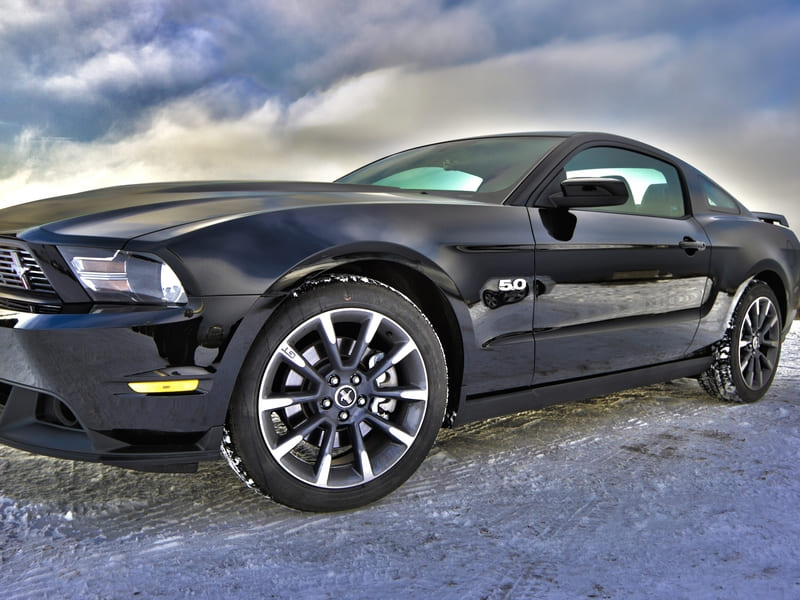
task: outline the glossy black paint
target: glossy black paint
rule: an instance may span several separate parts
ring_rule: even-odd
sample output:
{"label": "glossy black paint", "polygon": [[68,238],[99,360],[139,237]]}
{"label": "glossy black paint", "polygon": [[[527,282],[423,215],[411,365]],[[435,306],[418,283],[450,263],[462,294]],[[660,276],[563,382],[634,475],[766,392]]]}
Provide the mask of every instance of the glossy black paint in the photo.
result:
{"label": "glossy black paint", "polygon": [[[687,251],[678,246],[686,237],[709,242],[702,229],[693,219],[672,219],[576,210],[574,232],[568,241],[555,239],[541,221],[543,209],[531,209],[536,249],[536,277],[543,291],[537,298],[534,322],[536,337],[535,383],[543,383],[667,362],[685,356],[698,326],[705,288],[709,285],[708,272],[710,253]],[[621,345],[623,352],[609,352],[609,346]]]}
{"label": "glossy black paint", "polygon": [[[738,294],[750,277],[765,280],[776,290],[788,331],[800,297],[800,245],[788,229],[761,221],[742,206],[737,214],[716,214],[704,202],[700,173],[675,158],[635,141],[599,134],[568,135],[501,204],[472,193],[427,193],[341,184],[235,182],[155,184],[114,188],[16,206],[0,211],[0,235],[30,249],[60,297],[58,314],[41,314],[37,297],[0,287],[0,441],[32,451],[149,469],[178,468],[216,456],[229,401],[241,366],[255,338],[279,302],[291,302],[292,292],[309,280],[331,272],[365,274],[404,291],[431,319],[446,349],[451,382],[450,424],[596,394],[677,376],[697,375],[709,362],[710,346],[722,336]],[[566,161],[578,151],[597,144],[632,149],[669,162],[680,171],[688,215],[680,219],[614,214],[591,210],[555,208],[549,201]],[[57,245],[102,247],[155,254],[169,264],[182,280],[190,302],[184,306],[94,306],[57,251]],[[126,384],[160,377],[200,379],[200,389],[190,394],[135,394]],[[12,307],[10,300],[29,302],[31,311]]]}

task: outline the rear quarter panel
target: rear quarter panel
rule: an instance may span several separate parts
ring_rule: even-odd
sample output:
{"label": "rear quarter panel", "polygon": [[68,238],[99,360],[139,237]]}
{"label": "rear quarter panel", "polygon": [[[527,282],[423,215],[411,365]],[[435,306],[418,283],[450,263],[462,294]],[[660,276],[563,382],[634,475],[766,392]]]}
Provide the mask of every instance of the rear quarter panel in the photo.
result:
{"label": "rear quarter panel", "polygon": [[788,331],[797,312],[800,295],[800,244],[792,231],[777,225],[769,224],[747,215],[701,214],[696,217],[711,241],[711,277],[713,287],[705,303],[700,326],[692,347],[700,348],[720,339],[727,325],[743,283],[756,276],[771,277],[774,281],[767,281],[775,288],[777,282],[783,290],[776,293],[784,316],[784,334]]}

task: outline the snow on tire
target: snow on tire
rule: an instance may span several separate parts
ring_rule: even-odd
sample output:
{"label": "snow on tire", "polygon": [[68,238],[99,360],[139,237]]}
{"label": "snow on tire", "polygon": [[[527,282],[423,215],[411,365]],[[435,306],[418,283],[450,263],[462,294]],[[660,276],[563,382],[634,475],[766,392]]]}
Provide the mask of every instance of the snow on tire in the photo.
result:
{"label": "snow on tire", "polygon": [[713,364],[697,379],[708,394],[723,400],[735,402],[753,402],[759,400],[769,388],[775,375],[780,357],[782,324],[776,296],[768,285],[756,280],[748,287],[737,305],[725,336],[715,347]]}
{"label": "snow on tire", "polygon": [[432,446],[443,419],[447,395],[447,371],[441,343],[427,318],[407,297],[391,287],[363,277],[336,276],[307,285],[281,306],[257,339],[244,364],[230,408],[222,451],[232,468],[246,484],[284,504],[301,510],[332,511],[357,507],[381,498],[399,486],[416,470]]}

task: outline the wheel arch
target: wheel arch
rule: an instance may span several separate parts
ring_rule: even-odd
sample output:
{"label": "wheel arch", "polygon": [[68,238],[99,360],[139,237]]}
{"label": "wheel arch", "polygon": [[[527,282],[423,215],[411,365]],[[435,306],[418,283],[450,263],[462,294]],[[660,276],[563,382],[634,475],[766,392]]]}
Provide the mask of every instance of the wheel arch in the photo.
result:
{"label": "wheel arch", "polygon": [[785,328],[787,324],[788,306],[788,295],[786,286],[783,280],[778,273],[773,270],[763,270],[754,275],[754,279],[762,281],[770,287],[775,295],[778,302],[778,306],[781,316],[781,322]]}

